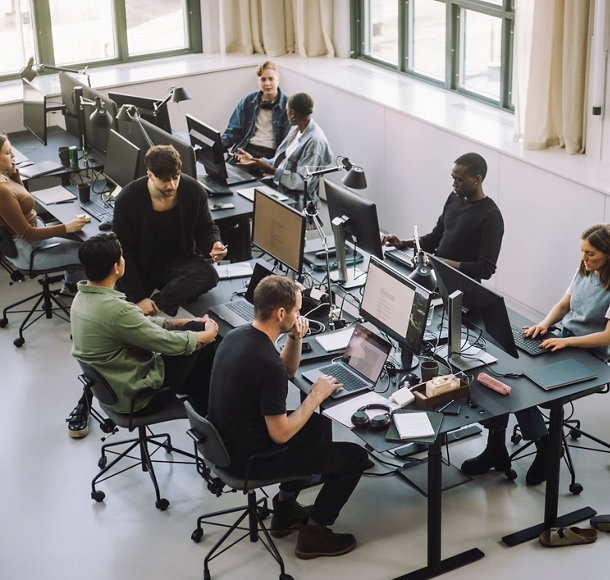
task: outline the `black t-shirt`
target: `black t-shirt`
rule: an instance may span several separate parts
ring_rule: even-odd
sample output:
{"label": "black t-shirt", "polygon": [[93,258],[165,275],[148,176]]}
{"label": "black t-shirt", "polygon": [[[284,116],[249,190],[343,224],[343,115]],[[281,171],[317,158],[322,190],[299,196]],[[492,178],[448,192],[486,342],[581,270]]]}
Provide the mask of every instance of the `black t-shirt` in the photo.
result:
{"label": "black t-shirt", "polygon": [[152,251],[156,257],[155,264],[155,275],[164,272],[167,266],[178,257],[181,256],[180,246],[176,232],[180,231],[180,217],[178,205],[168,211],[160,212],[150,209],[150,220],[153,237],[153,246]]}
{"label": "black t-shirt", "polygon": [[288,386],[288,377],[286,369],[276,349],[267,335],[249,324],[230,331],[217,349],[211,378],[208,417],[219,431],[231,457],[231,466],[234,471],[240,471],[251,455],[271,448],[275,445],[269,435],[264,416],[273,415],[280,415],[286,412],[286,401]]}

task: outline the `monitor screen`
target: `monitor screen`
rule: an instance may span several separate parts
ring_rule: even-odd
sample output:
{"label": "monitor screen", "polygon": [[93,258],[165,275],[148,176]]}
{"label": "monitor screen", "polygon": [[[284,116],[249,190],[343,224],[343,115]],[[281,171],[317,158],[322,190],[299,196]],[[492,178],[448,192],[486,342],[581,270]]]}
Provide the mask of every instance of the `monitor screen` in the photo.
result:
{"label": "monitor screen", "polygon": [[109,92],[108,97],[114,101],[119,109],[122,105],[133,105],[137,107],[141,118],[146,120],[168,133],[172,133],[167,101],[155,112],[154,107],[155,103],[160,103],[162,100],[146,97],[120,93],[113,92]]}
{"label": "monitor screen", "polygon": [[140,151],[140,149],[119,134],[119,133],[112,129],[109,134],[106,158],[103,170],[103,174],[116,185],[123,187],[135,179]]}
{"label": "monitor screen", "polygon": [[78,107],[75,100],[74,89],[77,87],[88,87],[88,84],[69,73],[61,70],[58,74],[62,101],[65,108],[63,113],[67,131],[79,139],[81,139],[81,130],[79,124],[79,120]]}
{"label": "monitor screen", "polygon": [[[84,137],[84,147],[88,149],[92,149],[105,156],[107,150],[107,146],[110,128],[116,129],[116,117],[117,111],[116,104],[101,92],[87,86],[76,86],[74,90],[74,101],[78,108],[77,112],[82,133]],[[95,103],[98,98],[101,102],[105,110],[109,112],[112,118],[111,124],[107,127],[100,128],[95,126],[91,119],[92,114],[96,111],[95,105],[82,103],[80,96],[87,100]]]}
{"label": "monitor screen", "polygon": [[306,220],[303,214],[281,202],[276,200],[259,190],[255,189],[253,213],[253,223],[252,240],[253,244],[277,260],[290,269],[300,274],[302,267],[305,236],[305,228]]}
{"label": "monitor screen", "polygon": [[338,217],[347,216],[344,227],[346,241],[351,241],[359,248],[383,260],[383,255],[377,213],[376,204],[325,178],[324,182],[329,214],[331,221]]}
{"label": "monitor screen", "polygon": [[446,306],[448,305],[448,297],[458,290],[463,293],[462,304],[467,311],[464,316],[468,322],[481,330],[488,339],[505,352],[518,359],[518,353],[513,336],[510,322],[503,297],[487,287],[447,264],[443,260],[431,255],[432,264],[434,268],[440,293]]}
{"label": "monitor screen", "polygon": [[371,257],[360,307],[360,314],[366,319],[416,355],[421,353],[431,299],[431,292],[418,285],[375,257]]}
{"label": "monitor screen", "polygon": [[204,165],[206,173],[213,179],[223,182],[227,182],[227,173],[225,165],[225,161],[220,132],[190,115],[186,114],[188,130],[190,141],[195,151],[197,161]]}
{"label": "monitor screen", "polygon": [[[171,134],[142,119],[141,124],[144,130],[154,145],[172,145],[178,152],[181,158],[182,164],[182,172],[196,179],[197,175],[195,155],[193,148],[186,142]],[[134,121],[128,121],[118,120],[118,132],[129,141],[138,147],[141,151],[139,158],[136,178],[146,175],[146,167],[144,161],[145,155],[149,148],[149,145],[138,123]]]}
{"label": "monitor screen", "polygon": [[45,146],[47,143],[46,102],[46,96],[26,79],[22,79],[23,91],[23,120],[25,128],[37,139]]}

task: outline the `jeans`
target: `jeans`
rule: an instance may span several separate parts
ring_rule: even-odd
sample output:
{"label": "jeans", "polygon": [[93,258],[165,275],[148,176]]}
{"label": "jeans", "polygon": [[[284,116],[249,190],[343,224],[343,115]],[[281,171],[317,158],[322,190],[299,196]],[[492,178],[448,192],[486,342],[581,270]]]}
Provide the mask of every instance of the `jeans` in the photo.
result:
{"label": "jeans", "polygon": [[349,442],[335,442],[328,440],[328,427],[329,419],[315,412],[302,429],[286,443],[286,450],[273,457],[255,462],[250,472],[250,478],[272,479],[293,475],[303,475],[305,479],[280,483],[281,490],[297,493],[302,489],[307,477],[313,474],[322,474],[324,484],[315,501],[311,516],[318,524],[328,526],[334,523],[340,511],[350,497],[367,465],[368,459],[366,451],[359,445]]}

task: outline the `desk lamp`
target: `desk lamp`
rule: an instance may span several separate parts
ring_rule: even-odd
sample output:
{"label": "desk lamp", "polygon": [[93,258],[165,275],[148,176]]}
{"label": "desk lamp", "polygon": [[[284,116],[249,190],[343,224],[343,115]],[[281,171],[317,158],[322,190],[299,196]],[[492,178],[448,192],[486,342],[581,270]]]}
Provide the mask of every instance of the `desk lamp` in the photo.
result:
{"label": "desk lamp", "polygon": [[414,240],[416,248],[416,251],[414,259],[415,267],[412,273],[407,277],[431,292],[435,291],[437,287],[437,282],[435,273],[428,263],[428,259],[425,253],[422,249],[420,245],[417,226],[414,226]]}
{"label": "desk lamp", "polygon": [[90,77],[87,71],[87,67],[81,70],[73,69],[51,65],[42,64],[38,65],[35,64],[34,57],[30,57],[25,67],[20,71],[19,76],[31,82],[36,77],[38,73],[46,70],[53,71],[61,71],[76,74],[81,74],[87,76],[87,83],[89,87],[91,86]]}
{"label": "desk lamp", "polygon": [[167,96],[163,100],[155,102],[153,113],[156,116],[159,110],[162,107],[171,100],[172,103],[178,103],[186,100],[190,100],[191,97],[187,90],[182,87],[176,87],[172,85],[169,90]]}
{"label": "desk lamp", "polygon": [[118,121],[122,121],[135,122],[139,128],[149,148],[155,145],[141,123],[141,119],[138,108],[134,105],[125,104],[121,106],[117,114],[116,119]]}

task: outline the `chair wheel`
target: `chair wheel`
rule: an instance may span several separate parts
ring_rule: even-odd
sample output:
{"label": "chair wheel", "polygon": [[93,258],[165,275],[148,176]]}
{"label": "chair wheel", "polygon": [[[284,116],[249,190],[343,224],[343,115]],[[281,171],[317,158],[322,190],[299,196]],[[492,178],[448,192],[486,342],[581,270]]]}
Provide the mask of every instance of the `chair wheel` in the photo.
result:
{"label": "chair wheel", "polygon": [[100,469],[104,469],[106,467],[107,463],[107,456],[101,456],[99,460],[98,461],[98,466]]}
{"label": "chair wheel", "polygon": [[3,328],[7,326],[8,324],[8,320],[7,318],[4,318],[0,319],[0,328]]}
{"label": "chair wheel", "polygon": [[511,442],[515,445],[519,443],[522,439],[522,436],[517,434],[511,436]]}
{"label": "chair wheel", "polygon": [[505,475],[510,481],[514,481],[517,477],[517,473],[512,468],[505,471]]}
{"label": "chair wheel", "polygon": [[92,491],[91,494],[91,498],[97,502],[101,502],[103,501],[105,497],[105,493],[102,491]]}
{"label": "chair wheel", "polygon": [[203,537],[203,529],[201,528],[197,528],[192,532],[191,536],[191,540],[197,543],[201,542],[201,541]]}
{"label": "chair wheel", "polygon": [[281,573],[279,577],[279,580],[294,580],[294,578],[290,575],[285,573]]}
{"label": "chair wheel", "polygon": [[573,439],[577,439],[579,438],[581,434],[577,431],[576,430],[572,430],[569,432],[569,436]]}
{"label": "chair wheel", "polygon": [[161,498],[155,502],[155,507],[161,511],[165,511],[168,507],[170,502],[166,499],[165,498]]}
{"label": "chair wheel", "polygon": [[17,337],[13,342],[14,346],[18,348],[20,348],[25,343],[25,339],[21,337]]}
{"label": "chair wheel", "polygon": [[575,484],[570,484],[569,489],[569,490],[572,494],[576,495],[580,494],[583,490],[583,486],[582,485],[578,483],[573,483]]}

